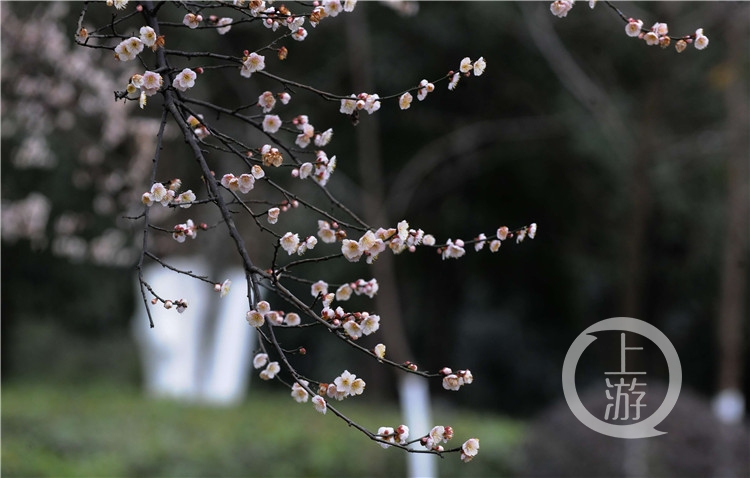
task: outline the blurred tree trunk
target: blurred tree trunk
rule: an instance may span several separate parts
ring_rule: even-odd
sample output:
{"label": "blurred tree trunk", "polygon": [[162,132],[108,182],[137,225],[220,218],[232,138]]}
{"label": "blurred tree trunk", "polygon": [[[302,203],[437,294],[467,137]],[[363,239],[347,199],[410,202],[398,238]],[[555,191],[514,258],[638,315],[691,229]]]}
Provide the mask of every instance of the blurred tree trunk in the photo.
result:
{"label": "blurred tree trunk", "polygon": [[[366,222],[374,226],[388,227],[391,223],[384,205],[385,187],[380,142],[380,127],[377,115],[368,115],[356,127],[359,172],[361,184],[366,193],[362,195],[363,215]],[[400,363],[412,357],[401,315],[400,304],[393,254],[383,252],[372,265],[372,270],[379,284],[379,290],[375,298],[375,307],[381,314],[381,328],[388,350],[388,357]],[[346,25],[346,30],[350,69],[355,91],[374,93],[372,58],[369,40],[369,32],[364,9],[355,9]],[[384,389],[378,386],[372,390]]]}
{"label": "blurred tree trunk", "polygon": [[750,12],[744,4],[741,10],[743,14],[734,15],[726,31],[727,43],[728,83],[725,90],[729,155],[727,159],[727,195],[726,232],[724,236],[724,254],[721,275],[721,286],[718,316],[718,347],[720,355],[718,379],[718,390],[732,389],[742,390],[743,362],[743,321],[746,306],[748,250],[748,200],[748,184],[750,173],[750,154],[748,110],[749,105],[747,67],[748,52],[747,47],[747,19]]}

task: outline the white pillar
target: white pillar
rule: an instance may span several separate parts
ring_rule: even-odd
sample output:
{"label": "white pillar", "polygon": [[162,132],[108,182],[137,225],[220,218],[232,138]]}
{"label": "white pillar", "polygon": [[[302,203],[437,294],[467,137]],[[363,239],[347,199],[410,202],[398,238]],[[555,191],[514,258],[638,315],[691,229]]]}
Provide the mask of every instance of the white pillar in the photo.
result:
{"label": "white pillar", "polygon": [[[402,413],[405,423],[410,428],[410,437],[424,436],[429,433],[433,426],[431,416],[431,407],[427,380],[412,374],[405,374],[399,384],[399,394]],[[430,454],[414,453],[407,453],[407,469],[409,478],[428,478],[437,477],[436,461],[441,458]]]}

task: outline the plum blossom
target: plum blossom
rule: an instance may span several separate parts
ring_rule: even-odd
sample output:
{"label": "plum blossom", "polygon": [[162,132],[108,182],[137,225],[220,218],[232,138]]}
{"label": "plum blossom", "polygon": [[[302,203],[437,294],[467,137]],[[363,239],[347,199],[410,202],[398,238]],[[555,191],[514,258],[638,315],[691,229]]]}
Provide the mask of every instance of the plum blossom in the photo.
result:
{"label": "plum blossom", "polygon": [[385,357],[386,347],[384,344],[380,343],[375,346],[375,347],[373,351],[376,356],[381,359]]}
{"label": "plum blossom", "polygon": [[258,104],[262,109],[263,113],[269,113],[274,107],[276,103],[276,100],[273,94],[269,91],[266,91],[260,95],[258,99]]}
{"label": "plum blossom", "polygon": [[498,251],[501,245],[502,244],[500,240],[495,239],[491,241],[489,246],[490,250],[490,251],[494,253]]}
{"label": "plum blossom", "polygon": [[626,34],[630,37],[638,37],[642,30],[643,26],[643,22],[640,20],[635,20],[631,18],[625,26],[625,30]]}
{"label": "plum blossom", "polygon": [[146,71],[142,76],[142,83],[140,87],[142,92],[147,96],[151,96],[157,93],[161,87],[163,83],[163,79],[161,75],[155,72],[151,71]]}
{"label": "plum blossom", "polygon": [[472,62],[470,58],[466,57],[461,60],[459,70],[463,73],[467,73],[472,70]]}
{"label": "plum blossom", "polygon": [[352,374],[346,369],[341,375],[334,380],[334,383],[338,392],[343,392],[349,394],[351,391],[352,384],[356,378],[356,375]]}
{"label": "plum blossom", "polygon": [[280,369],[278,362],[274,361],[269,363],[265,369],[259,375],[261,379],[266,380],[271,380],[279,373]]}
{"label": "plum blossom", "polygon": [[443,247],[442,256],[443,260],[450,258],[458,258],[462,257],[465,253],[465,249],[463,248],[464,242],[458,238],[455,243],[450,239],[448,239],[444,248]]}
{"label": "plum blossom", "polygon": [[174,78],[172,86],[177,89],[181,91],[185,91],[190,88],[194,86],[197,75],[194,71],[188,68],[185,68]]}
{"label": "plum blossom", "polygon": [[313,236],[308,236],[305,240],[301,242],[297,250],[297,254],[301,256],[308,250],[313,249],[317,244],[317,239]]}
{"label": "plum blossom", "polygon": [[528,233],[528,237],[531,239],[534,239],[537,229],[537,224],[535,223],[533,223],[529,225],[527,229]]}
{"label": "plum blossom", "polygon": [[279,241],[283,249],[290,255],[296,252],[298,246],[300,241],[298,233],[292,234],[291,232],[287,232]]}
{"label": "plum blossom", "polygon": [[483,57],[481,57],[473,63],[473,72],[474,76],[481,76],[484,72],[486,68],[486,62]]}
{"label": "plum blossom", "polygon": [[[336,242],[336,234],[327,221],[319,220],[318,223],[318,235],[324,243],[332,243]],[[300,169],[300,177],[302,177],[302,166]],[[312,169],[312,165],[310,165],[310,170]]]}
{"label": "plum blossom", "polygon": [[265,173],[261,166],[257,165],[253,165],[251,169],[251,173],[253,177],[257,180],[263,178],[265,175]]}
{"label": "plum blossom", "polygon": [[318,395],[316,395],[312,398],[312,402],[316,411],[321,412],[319,413],[325,414],[327,410],[327,407],[326,402],[324,398]]}
{"label": "plum blossom", "polygon": [[643,38],[647,45],[651,46],[660,44],[659,43],[659,38],[658,34],[653,31],[649,31],[651,32],[646,33]]}
{"label": "plum blossom", "polygon": [[668,27],[666,23],[661,23],[657,22],[652,26],[651,30],[657,34],[659,36],[663,36],[668,34]]}
{"label": "plum blossom", "polygon": [[115,48],[115,58],[121,61],[127,61],[132,60],[143,50],[144,46],[143,42],[138,37],[131,37],[119,43]]}
{"label": "plum blossom", "polygon": [[461,459],[464,462],[468,462],[472,460],[474,456],[476,456],[480,447],[479,444],[479,439],[475,438],[471,438],[462,444],[461,450],[462,448]]}
{"label": "plum blossom", "polygon": [[550,10],[552,14],[558,17],[562,18],[566,16],[568,12],[572,9],[575,2],[575,0],[555,0],[550,6]]}
{"label": "plum blossom", "polygon": [[449,374],[443,378],[442,384],[444,389],[449,390],[455,391],[459,390],[460,386],[458,377],[454,374]]}
{"label": "plum blossom", "polygon": [[[304,41],[308,35],[307,29],[300,27],[299,28],[291,34],[292,38],[297,41]],[[304,17],[299,17],[302,18]]]}
{"label": "plum blossom", "polygon": [[255,369],[259,369],[263,367],[267,364],[268,360],[268,355],[264,353],[259,353],[257,354],[256,354],[253,360],[253,366]]}
{"label": "plum blossom", "polygon": [[229,292],[231,287],[231,280],[227,279],[220,285],[220,297],[222,298],[226,296]]}
{"label": "plum blossom", "polygon": [[516,242],[517,244],[523,242],[526,236],[526,229],[522,229],[518,231],[516,235]]}
{"label": "plum blossom", "polygon": [[509,233],[509,228],[505,226],[499,227],[496,234],[498,239],[502,241],[506,239]]}
{"label": "plum blossom", "polygon": [[228,17],[224,17],[219,19],[216,23],[218,28],[216,30],[218,34],[223,35],[227,33],[231,28],[232,23],[233,19]]}
{"label": "plum blossom", "polygon": [[241,76],[249,78],[253,72],[262,71],[265,67],[265,57],[254,52],[243,59],[243,62],[241,70]]}
{"label": "plum blossom", "polygon": [[266,115],[262,123],[263,128],[264,132],[269,133],[276,133],[280,128],[282,123],[280,117],[277,115]]}
{"label": "plum blossom", "polygon": [[412,95],[408,92],[405,92],[399,99],[399,106],[401,110],[405,110],[409,108],[413,99]]}
{"label": "plum blossom", "polygon": [[201,15],[196,15],[192,13],[187,13],[183,19],[183,24],[187,26],[192,29],[194,29],[198,27],[203,19]]}
{"label": "plum blossom", "polygon": [[458,73],[454,73],[448,85],[448,89],[452,91],[455,90],[456,87],[460,79],[460,74]]}
{"label": "plum blossom", "polygon": [[335,296],[336,300],[340,301],[344,301],[349,300],[353,292],[352,287],[348,284],[344,284],[336,289]]}
{"label": "plum blossom", "polygon": [[323,147],[327,145],[331,141],[333,134],[332,128],[330,128],[325,131],[316,135],[314,141],[315,145],[319,147]]}
{"label": "plum blossom", "polygon": [[474,246],[475,247],[475,251],[480,251],[484,246],[486,242],[486,235],[482,232],[476,239],[477,239],[477,241]]}
{"label": "plum blossom", "polygon": [[301,383],[297,382],[294,383],[291,388],[291,396],[299,403],[304,403],[308,401],[309,393],[304,389],[303,385],[305,386],[309,385],[307,381],[301,380]]}
{"label": "plum blossom", "polygon": [[[383,440],[391,443],[395,443],[395,430],[391,427],[380,427],[377,432],[377,435]],[[391,446],[387,443],[382,443],[381,441],[380,445],[384,448],[388,448]]]}
{"label": "plum blossom", "polygon": [[356,96],[352,94],[350,99],[342,99],[341,101],[340,112],[344,114],[351,115],[355,110],[357,106],[357,100]]}
{"label": "plum blossom", "polygon": [[179,195],[174,202],[179,203],[181,208],[190,208],[192,204],[191,203],[196,200],[196,197],[192,190],[187,190]]}
{"label": "plum blossom", "polygon": [[238,188],[241,193],[245,194],[252,190],[254,186],[255,179],[253,175],[247,173],[243,173],[238,179]]}
{"label": "plum blossom", "polygon": [[355,340],[361,337],[363,333],[363,329],[356,321],[352,320],[348,320],[343,324],[343,328],[351,339]]}
{"label": "plum blossom", "polygon": [[325,0],[321,3],[327,15],[333,17],[337,16],[343,9],[343,8],[339,0]]}
{"label": "plum blossom", "polygon": [[378,94],[373,94],[371,95],[367,95],[365,101],[364,106],[365,112],[366,110],[369,115],[379,110],[381,106],[380,98]]}
{"label": "plum blossom", "polygon": [[703,28],[698,28],[695,33],[695,38],[694,45],[696,49],[701,50],[705,49],[709,45],[709,41],[708,37],[703,34]]}
{"label": "plum blossom", "polygon": [[270,224],[276,224],[280,213],[280,209],[277,207],[273,207],[275,208],[270,208],[267,212],[267,219],[269,223]]}
{"label": "plum blossom", "polygon": [[300,325],[301,321],[301,317],[297,313],[291,312],[287,313],[284,319],[284,323],[289,326],[296,326]]}
{"label": "plum blossom", "polygon": [[180,243],[185,242],[187,236],[193,239],[197,238],[197,227],[191,219],[188,219],[186,223],[175,225],[172,235],[173,239]]}
{"label": "plum blossom", "polygon": [[328,284],[324,281],[320,280],[311,285],[311,293],[313,297],[318,297],[319,294],[324,296],[328,294]]}
{"label": "plum blossom", "polygon": [[360,248],[359,243],[356,241],[345,239],[342,242],[342,246],[341,250],[345,258],[351,262],[357,262],[362,256],[363,252]]}
{"label": "plum blossom", "polygon": [[156,44],[157,38],[156,34],[152,27],[148,26],[142,26],[139,31],[139,37],[141,42],[148,47],[152,47]]}
{"label": "plum blossom", "polygon": [[261,327],[264,323],[265,319],[263,314],[256,310],[251,310],[247,312],[246,317],[247,322],[252,326],[257,328]]}
{"label": "plum blossom", "polygon": [[259,301],[256,306],[257,311],[262,315],[264,316],[270,312],[271,310],[270,305],[267,301],[263,300],[264,301]]}
{"label": "plum blossom", "polygon": [[379,329],[379,325],[380,317],[377,315],[368,315],[368,316],[364,318],[361,325],[362,327],[362,333],[365,335],[369,335],[375,332]]}

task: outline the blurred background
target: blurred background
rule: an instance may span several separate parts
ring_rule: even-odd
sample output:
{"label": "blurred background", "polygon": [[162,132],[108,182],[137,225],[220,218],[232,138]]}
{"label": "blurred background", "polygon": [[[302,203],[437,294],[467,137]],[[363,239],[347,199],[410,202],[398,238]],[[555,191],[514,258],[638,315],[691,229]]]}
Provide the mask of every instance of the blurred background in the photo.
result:
{"label": "blurred background", "polygon": [[[601,2],[593,11],[580,1],[563,20],[550,15],[549,2],[360,2],[353,13],[326,20],[302,43],[290,45],[289,59],[268,65],[271,72],[341,94],[364,91],[388,94],[457,68],[463,56],[487,59],[484,76],[461,81],[453,93],[441,82],[427,100],[401,112],[392,102],[354,125],[335,105],[306,94],[295,95],[289,114],[307,113],[318,128],[336,132],[326,152],[339,158],[330,189],[370,222],[382,226],[403,219],[443,240],[538,223],[537,238],[518,245],[506,243],[497,254],[468,252],[460,261],[445,261],[427,251],[380,259],[374,266],[331,264],[323,271],[331,282],[377,276],[382,288],[372,308],[384,317],[379,338],[397,361],[411,360],[429,371],[445,366],[472,370],[475,383],[454,394],[431,382],[434,423],[453,425],[459,439],[480,437],[480,455],[465,465],[455,455],[435,459],[440,476],[748,476],[747,381],[748,242],[750,5],[742,2],[615,3],[627,15],[651,23],[667,22],[672,35],[690,34],[700,26],[711,41],[706,51],[662,49],[625,36],[623,21]],[[216,407],[145,398],[142,388],[144,374],[132,328],[149,326],[134,288],[140,224],[123,217],[137,214],[140,195],[147,190],[160,109],[115,102],[113,91],[124,89],[135,65],[113,61],[110,52],[77,47],[72,43],[81,6],[75,3],[2,2],[2,465],[7,476],[399,476],[406,473],[403,452],[381,449],[333,418],[291,401],[284,386],[251,379],[247,396],[238,406]],[[559,377],[568,346],[590,324],[616,316],[636,317],[661,329],[674,345],[682,363],[683,381],[679,403],[660,428],[669,434],[642,440],[618,440],[593,433],[575,419],[565,404]],[[367,427],[401,424],[394,374],[341,346],[330,346],[295,363],[308,374],[333,378],[344,364],[368,382],[367,393],[341,408]],[[210,82],[198,82],[194,92],[225,107],[277,85],[214,73]],[[268,29],[234,29],[227,34],[179,38],[180,45],[236,54],[275,38]],[[579,364],[577,384],[587,406],[605,400],[600,363],[617,358],[615,338]],[[165,174],[188,178],[197,193],[201,183],[176,130],[168,131],[164,154]],[[238,262],[223,249],[219,230],[204,242],[183,245],[180,254],[204,254],[227,269]],[[646,349],[638,364],[651,369],[655,393],[669,378],[657,348]],[[103,25],[114,10],[91,7],[84,26]],[[315,348],[318,339],[289,333],[288,342]],[[153,245],[159,253],[174,254],[172,238]]]}

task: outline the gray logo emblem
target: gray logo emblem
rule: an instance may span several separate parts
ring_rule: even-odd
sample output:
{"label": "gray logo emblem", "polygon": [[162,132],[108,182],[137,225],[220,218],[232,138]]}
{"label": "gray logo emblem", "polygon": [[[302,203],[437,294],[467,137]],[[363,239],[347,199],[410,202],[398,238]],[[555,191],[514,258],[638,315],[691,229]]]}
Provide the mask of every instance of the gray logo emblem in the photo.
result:
{"label": "gray logo emblem", "polygon": [[[675,348],[666,336],[651,324],[637,319],[625,317],[617,317],[601,321],[589,327],[578,336],[568,350],[563,364],[562,379],[564,395],[569,407],[578,420],[591,429],[599,433],[613,437],[630,439],[652,437],[667,433],[654,428],[665,419],[676,403],[680,392],[682,377],[681,365]],[[638,334],[647,338],[657,345],[666,359],[669,373],[669,383],[666,396],[660,407],[649,417],[640,422],[623,425],[618,425],[600,420],[586,409],[578,396],[575,386],[575,372],[578,361],[585,350],[597,337],[588,334],[602,331],[624,331]],[[624,347],[624,336],[623,338],[623,360],[622,371],[613,374],[640,374],[644,372],[625,372],[624,359],[625,350],[640,349]],[[634,380],[633,385],[644,385],[638,383]]]}

